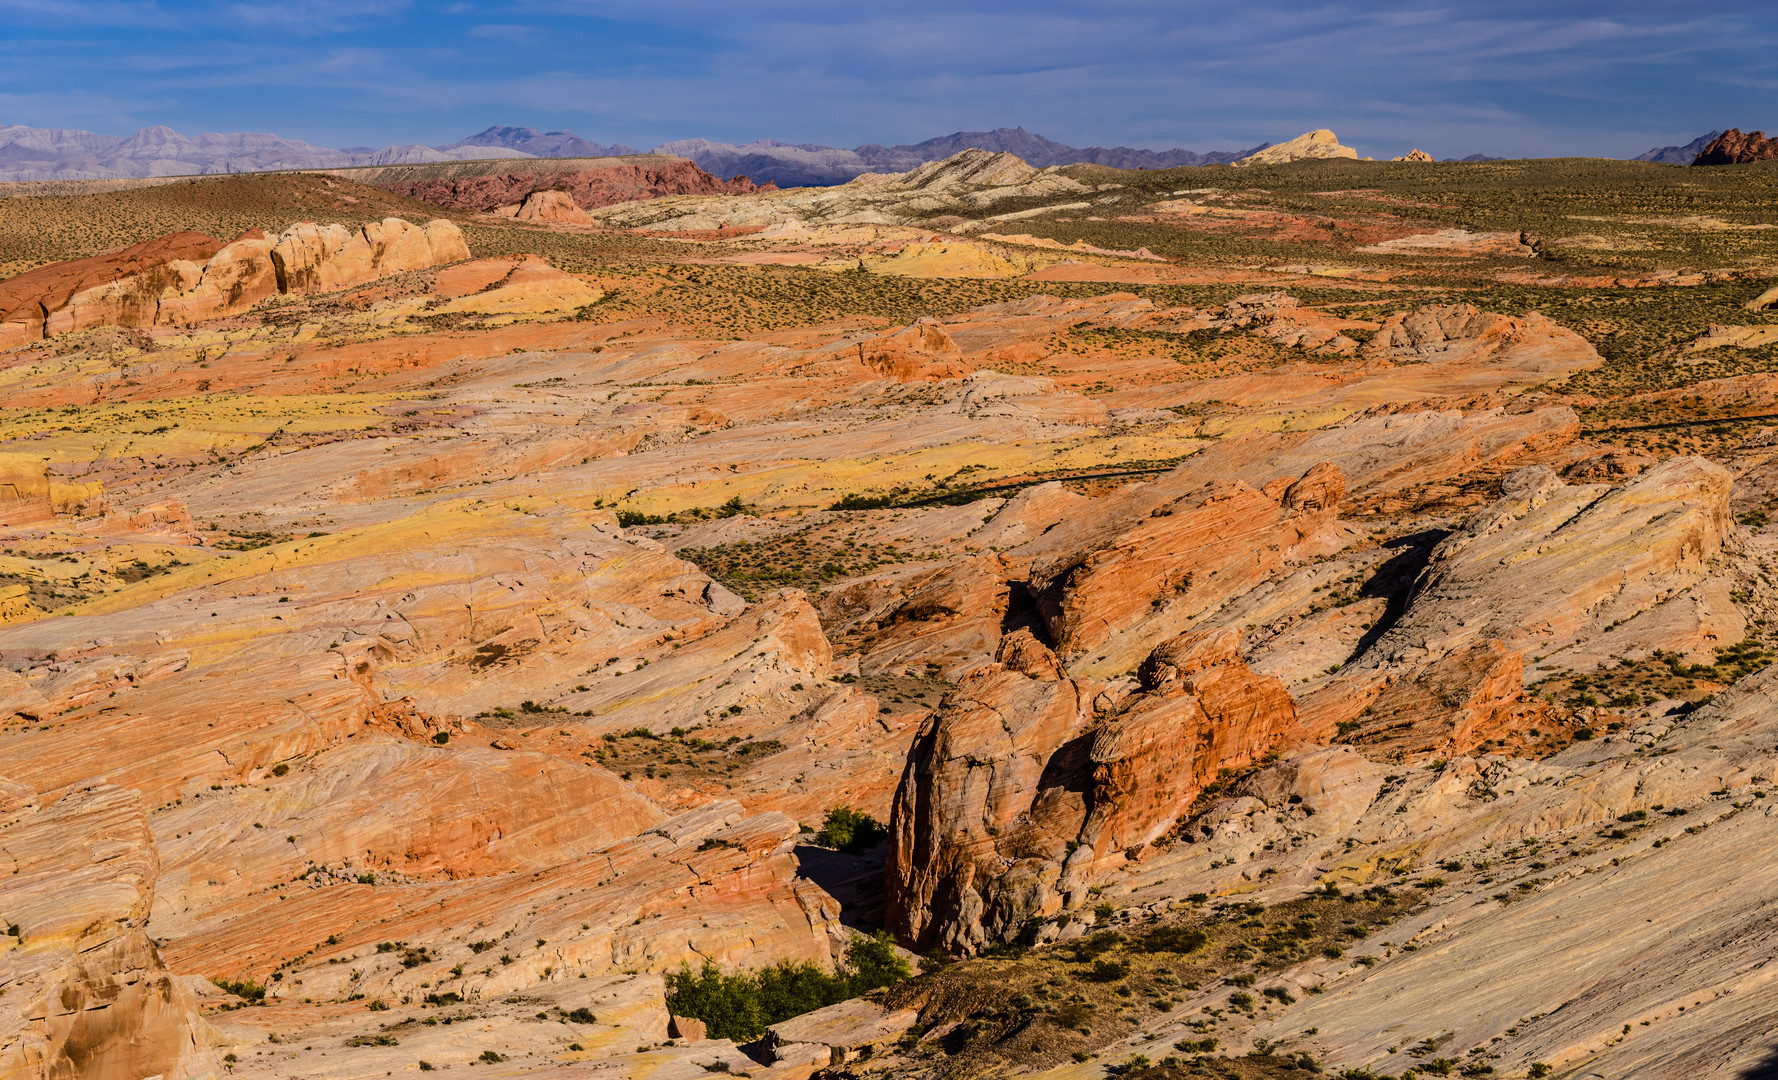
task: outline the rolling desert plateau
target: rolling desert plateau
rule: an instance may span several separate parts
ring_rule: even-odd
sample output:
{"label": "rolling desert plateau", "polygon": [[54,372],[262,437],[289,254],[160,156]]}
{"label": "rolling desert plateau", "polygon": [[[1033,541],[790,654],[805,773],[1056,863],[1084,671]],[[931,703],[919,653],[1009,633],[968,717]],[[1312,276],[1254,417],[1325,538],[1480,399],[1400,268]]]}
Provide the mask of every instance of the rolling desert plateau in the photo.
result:
{"label": "rolling desert plateau", "polygon": [[1714,133],[1695,165],[1595,159],[1369,161],[1326,131],[1174,168],[1042,163],[975,146],[860,148],[831,187],[726,178],[667,152],[564,158],[472,143],[323,161],[308,143],[245,148],[289,171],[0,183],[0,1077],[65,1080],[352,1080],[449,1072],[455,1080],[1229,1077],[1733,1078],[1778,1076],[1778,586],[1778,164],[1763,133]]}

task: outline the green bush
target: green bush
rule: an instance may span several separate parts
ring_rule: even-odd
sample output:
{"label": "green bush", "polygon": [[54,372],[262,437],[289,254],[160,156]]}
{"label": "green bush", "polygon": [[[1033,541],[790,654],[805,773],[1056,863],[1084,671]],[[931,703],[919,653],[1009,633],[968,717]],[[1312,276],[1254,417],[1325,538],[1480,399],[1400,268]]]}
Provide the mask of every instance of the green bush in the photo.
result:
{"label": "green bush", "polygon": [[725,975],[709,961],[695,974],[688,966],[668,975],[667,1005],[671,1014],[704,1021],[709,1036],[747,1043],[761,1036],[768,1026],[908,978],[912,974],[885,932],[853,941],[840,968],[830,975],[809,962],[794,964],[787,961],[753,972]]}
{"label": "green bush", "polygon": [[1210,940],[1208,932],[1196,927],[1173,926],[1160,928],[1150,932],[1139,939],[1139,946],[1149,952],[1163,952],[1186,954],[1194,952],[1204,947]]}
{"label": "green bush", "polygon": [[265,987],[248,979],[234,980],[223,978],[217,978],[210,980],[220,989],[236,996],[250,1004],[263,1004],[266,992]]}
{"label": "green bush", "polygon": [[851,854],[861,854],[884,842],[888,836],[887,828],[867,814],[855,811],[851,807],[843,805],[829,811],[822,827],[814,836],[817,842]]}

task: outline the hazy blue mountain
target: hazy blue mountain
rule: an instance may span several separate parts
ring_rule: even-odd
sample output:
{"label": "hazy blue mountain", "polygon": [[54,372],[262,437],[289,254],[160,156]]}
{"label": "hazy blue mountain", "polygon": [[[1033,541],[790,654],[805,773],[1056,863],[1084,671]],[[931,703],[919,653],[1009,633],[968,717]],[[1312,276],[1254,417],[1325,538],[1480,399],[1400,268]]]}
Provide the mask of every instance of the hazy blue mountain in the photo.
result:
{"label": "hazy blue mountain", "polygon": [[72,130],[35,128],[15,125],[0,127],[0,181],[68,180],[170,176],[443,161],[482,157],[532,157],[511,148],[477,147],[453,152],[417,145],[371,148],[333,149],[263,133],[205,133],[191,139],[164,125],[144,128],[127,137]]}
{"label": "hazy blue mountain", "polygon": [[1682,146],[1673,146],[1654,148],[1632,159],[1638,161],[1691,165],[1695,160],[1722,132],[1713,131]]}
{"label": "hazy blue mountain", "polygon": [[[867,172],[900,172],[973,148],[1012,153],[1036,166],[1094,163],[1119,168],[1163,168],[1228,163],[1271,145],[1267,142],[1248,149],[1202,153],[1181,149],[1158,151],[1121,147],[1071,147],[1017,127],[981,132],[959,132],[913,144],[891,146],[868,144],[851,149],[764,139],[738,145],[699,138],[667,142],[650,151],[689,158],[707,171],[725,178],[743,174],[758,183],[772,181],[782,187],[835,185]],[[594,156],[638,152],[628,147],[598,145],[564,130],[542,134],[532,128],[494,127],[442,150],[474,145],[515,149],[539,156]]]}

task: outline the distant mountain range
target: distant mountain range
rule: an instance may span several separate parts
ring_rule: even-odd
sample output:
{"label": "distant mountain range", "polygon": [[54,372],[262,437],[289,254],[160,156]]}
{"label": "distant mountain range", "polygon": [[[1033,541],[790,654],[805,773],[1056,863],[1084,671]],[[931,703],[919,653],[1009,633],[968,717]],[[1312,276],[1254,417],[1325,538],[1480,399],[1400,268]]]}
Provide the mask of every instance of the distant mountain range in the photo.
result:
{"label": "distant mountain range", "polygon": [[[204,134],[192,139],[164,126],[144,128],[127,137],[16,125],[0,127],[0,181],[70,180],[191,175],[277,170],[424,163],[495,158],[549,158],[626,156],[645,152],[623,144],[602,144],[563,130],[543,132],[531,127],[495,126],[448,145],[328,148],[264,133]],[[969,148],[1013,153],[1036,167],[1090,163],[1125,169],[1154,169],[1229,163],[1272,145],[1266,142],[1247,149],[1201,153],[1178,148],[1160,151],[1122,147],[1071,147],[1017,127],[959,133],[905,145],[868,144],[851,148],[763,140],[737,145],[696,138],[665,143],[647,152],[684,156],[718,177],[745,175],[757,183],[775,182],[781,187],[834,185],[868,172],[902,172]],[[1712,132],[1684,146],[1653,149],[1634,160],[1689,164],[1720,132]],[[1463,161],[1496,160],[1477,154]]]}
{"label": "distant mountain range", "polygon": [[15,125],[0,127],[0,181],[70,180],[191,175],[367,165],[418,163],[480,158],[532,156],[511,149],[477,146],[472,149],[444,150],[419,145],[331,149],[264,133],[204,134],[193,139],[164,126],[146,127],[127,137],[72,130],[35,128]]}
{"label": "distant mountain range", "polygon": [[624,156],[639,154],[645,152],[623,144],[606,145],[587,140],[567,131],[540,132],[532,127],[495,126],[456,142],[436,149],[446,153],[472,148],[503,148],[531,156],[548,158]]}
{"label": "distant mountain range", "polygon": [[[603,145],[567,131],[542,132],[530,127],[496,126],[448,145],[328,148],[267,134],[206,134],[190,139],[167,127],[147,127],[127,137],[13,125],[0,127],[0,181],[71,180],[213,174],[274,170],[424,163],[491,158],[626,156],[645,152],[623,144]],[[844,184],[861,173],[904,171],[968,148],[1010,152],[1037,166],[1094,163],[1119,168],[1161,168],[1231,162],[1266,146],[1204,154],[1182,149],[1158,151],[1118,147],[1074,148],[1020,128],[958,133],[910,145],[886,146],[871,144],[851,149],[765,140],[737,145],[698,139],[669,142],[648,152],[684,156],[718,177],[746,175],[758,183],[773,181],[782,187]]]}
{"label": "distant mountain range", "polygon": [[1654,148],[1632,159],[1638,161],[1691,165],[1702,152],[1724,132],[1719,130],[1710,132],[1682,146],[1673,146]]}

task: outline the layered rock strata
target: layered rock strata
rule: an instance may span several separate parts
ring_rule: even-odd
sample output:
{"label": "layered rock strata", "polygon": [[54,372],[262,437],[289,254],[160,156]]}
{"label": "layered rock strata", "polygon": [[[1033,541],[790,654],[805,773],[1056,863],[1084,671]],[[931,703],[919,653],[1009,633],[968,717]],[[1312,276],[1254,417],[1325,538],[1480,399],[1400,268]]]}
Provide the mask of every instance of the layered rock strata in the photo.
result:
{"label": "layered rock strata", "polygon": [[400,273],[469,259],[468,248],[456,224],[438,219],[420,227],[396,217],[354,228],[301,221],[274,238],[255,228],[226,244],[196,233],[179,233],[138,244],[110,256],[56,264],[0,282],[0,349],[105,325],[130,327],[183,326],[245,312],[270,296],[333,290]]}

